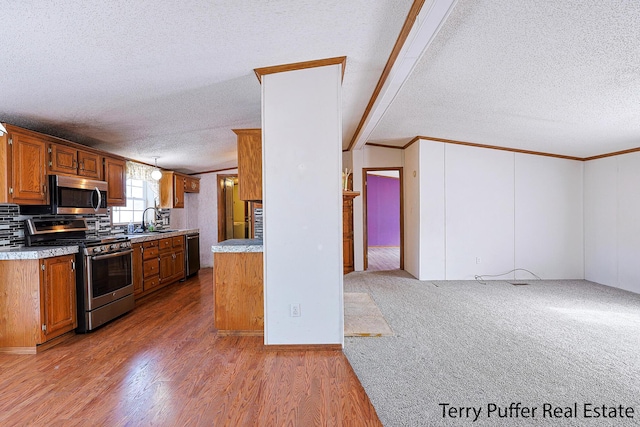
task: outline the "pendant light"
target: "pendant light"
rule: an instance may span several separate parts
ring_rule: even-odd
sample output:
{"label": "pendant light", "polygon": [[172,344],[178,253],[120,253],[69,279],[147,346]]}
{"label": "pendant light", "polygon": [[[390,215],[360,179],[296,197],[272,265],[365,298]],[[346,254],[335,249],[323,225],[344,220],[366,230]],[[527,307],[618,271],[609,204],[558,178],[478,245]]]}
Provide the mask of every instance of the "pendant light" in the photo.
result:
{"label": "pendant light", "polygon": [[151,176],[153,179],[157,181],[161,179],[162,177],[162,173],[158,167],[157,164],[157,158],[159,157],[154,157],[155,161],[155,169],[152,171]]}

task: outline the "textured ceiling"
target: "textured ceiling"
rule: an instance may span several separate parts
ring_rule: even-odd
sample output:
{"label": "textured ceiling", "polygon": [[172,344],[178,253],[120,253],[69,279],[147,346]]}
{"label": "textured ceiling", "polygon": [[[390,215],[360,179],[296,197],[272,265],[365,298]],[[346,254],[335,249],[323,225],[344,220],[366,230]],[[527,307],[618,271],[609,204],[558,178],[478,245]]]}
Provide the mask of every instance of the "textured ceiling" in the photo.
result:
{"label": "textured ceiling", "polygon": [[83,0],[64,0],[53,2],[27,0],[18,2],[4,2],[0,14],[0,121],[47,133],[149,163],[157,156],[160,166],[189,173],[236,166],[236,140],[231,128],[260,127],[260,85],[253,72],[253,68],[340,56],[348,56],[343,85],[343,141],[348,145],[411,7],[412,0],[323,0],[187,0],[178,2],[171,0],[113,0],[89,3]]}
{"label": "textured ceiling", "polygon": [[419,135],[582,157],[586,157],[640,146],[640,1],[567,0],[563,1],[459,0],[453,11],[370,137],[369,142],[401,146]]}

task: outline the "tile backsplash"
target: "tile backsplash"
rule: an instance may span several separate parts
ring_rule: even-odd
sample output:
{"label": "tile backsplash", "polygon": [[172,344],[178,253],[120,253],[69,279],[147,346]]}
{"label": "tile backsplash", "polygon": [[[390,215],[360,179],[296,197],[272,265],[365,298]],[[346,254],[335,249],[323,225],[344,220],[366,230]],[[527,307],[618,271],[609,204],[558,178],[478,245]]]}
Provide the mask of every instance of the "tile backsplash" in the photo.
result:
{"label": "tile backsplash", "polygon": [[[19,247],[25,245],[25,241],[24,220],[31,218],[64,218],[69,216],[39,215],[21,215],[20,210],[18,205],[10,204],[0,204],[0,248],[5,247]],[[85,218],[89,229],[88,234],[102,236],[114,233],[120,233],[124,232],[123,227],[116,226],[112,227],[110,213],[98,215],[75,215],[74,218],[81,217]],[[159,209],[159,214],[160,220],[157,224],[164,224],[166,228],[170,222],[170,209]],[[163,228],[159,225],[158,228]]]}

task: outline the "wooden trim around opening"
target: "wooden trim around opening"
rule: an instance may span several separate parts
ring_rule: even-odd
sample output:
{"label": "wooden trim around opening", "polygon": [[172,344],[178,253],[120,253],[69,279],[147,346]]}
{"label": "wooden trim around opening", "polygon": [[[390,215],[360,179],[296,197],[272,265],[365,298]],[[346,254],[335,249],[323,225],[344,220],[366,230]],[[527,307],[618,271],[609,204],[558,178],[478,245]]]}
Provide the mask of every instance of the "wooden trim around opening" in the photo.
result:
{"label": "wooden trim around opening", "polygon": [[332,65],[342,65],[342,78],[343,80],[346,66],[346,56],[342,56],[340,57],[329,58],[323,59],[287,64],[259,68],[255,68],[254,71],[260,83],[262,82],[262,75],[284,72]]}
{"label": "wooden trim around opening", "polygon": [[218,228],[218,242],[223,242],[221,241],[227,240],[225,234],[226,208],[224,197],[224,185],[226,178],[237,178],[237,174],[219,174],[217,177],[217,206]]}
{"label": "wooden trim around opening", "polygon": [[264,348],[269,351],[342,351],[343,348],[341,344],[310,344],[306,345],[264,345]]}
{"label": "wooden trim around opening", "polygon": [[374,105],[398,57],[401,50],[404,45],[419,14],[424,4],[425,0],[414,0],[409,12],[398,37],[370,99],[364,111],[360,121],[349,144],[347,151],[351,151],[363,127],[365,122],[369,116]]}
{"label": "wooden trim around opening", "polygon": [[374,143],[366,143],[365,145],[376,147],[388,148],[393,149],[399,149],[401,150],[405,148],[406,147],[398,146],[394,146],[382,144]]}

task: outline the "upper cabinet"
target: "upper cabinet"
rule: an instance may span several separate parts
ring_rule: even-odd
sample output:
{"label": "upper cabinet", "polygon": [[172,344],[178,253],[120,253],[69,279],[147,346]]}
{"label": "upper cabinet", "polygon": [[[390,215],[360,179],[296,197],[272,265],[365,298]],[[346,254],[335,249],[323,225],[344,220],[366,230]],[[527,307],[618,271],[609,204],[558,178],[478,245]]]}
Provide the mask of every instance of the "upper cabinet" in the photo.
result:
{"label": "upper cabinet", "polygon": [[199,193],[200,185],[200,178],[195,178],[190,176],[186,176],[185,179],[185,192],[190,193]]}
{"label": "upper cabinet", "polygon": [[262,146],[261,129],[234,129],[233,131],[237,136],[238,170],[238,181],[239,199],[247,201],[262,201]]}
{"label": "upper cabinet", "polygon": [[51,143],[49,146],[50,159],[49,164],[49,174],[66,174],[83,176],[89,178],[98,180],[102,180],[102,168],[101,155],[97,153],[77,149],[73,147],[60,144]]}
{"label": "upper cabinet", "polygon": [[104,156],[104,176],[107,183],[107,202],[108,206],[126,206],[126,163],[124,159],[108,156]]}
{"label": "upper cabinet", "polygon": [[0,137],[0,202],[22,204],[40,205],[48,203],[47,174],[46,164],[48,143],[41,134],[6,125],[8,133]]}
{"label": "upper cabinet", "polygon": [[184,208],[184,197],[186,182],[186,176],[172,171],[163,170],[162,173],[162,177],[159,182],[160,192],[160,208]]}

